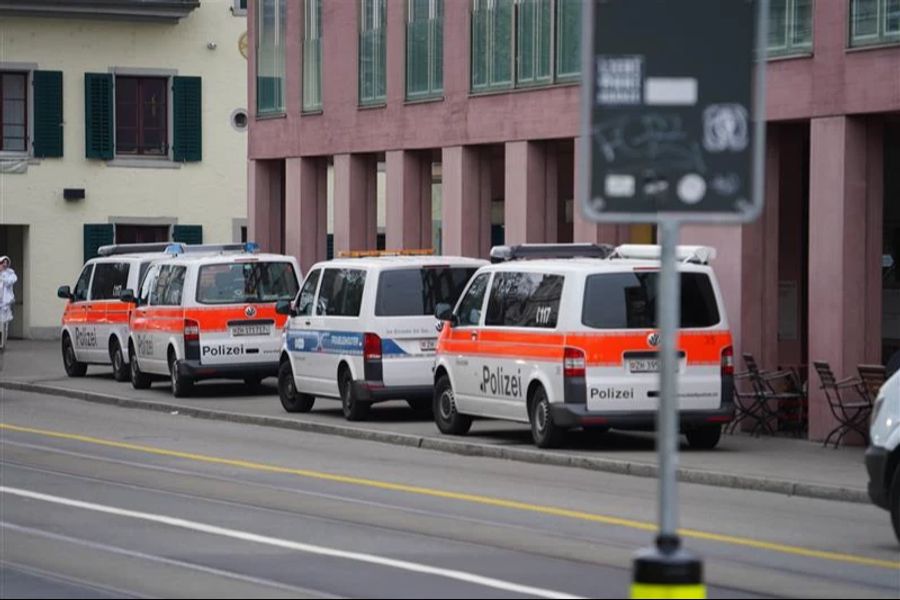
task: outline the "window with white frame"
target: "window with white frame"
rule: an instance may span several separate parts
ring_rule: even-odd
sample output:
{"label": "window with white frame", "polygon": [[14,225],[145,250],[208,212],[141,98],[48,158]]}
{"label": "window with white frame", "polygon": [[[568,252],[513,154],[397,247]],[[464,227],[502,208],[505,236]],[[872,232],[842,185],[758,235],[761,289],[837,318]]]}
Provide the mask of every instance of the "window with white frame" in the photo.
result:
{"label": "window with white frame", "polygon": [[813,28],[813,0],[770,0],[769,21],[767,50],[770,57],[811,54],[812,50]]}
{"label": "window with white frame", "polygon": [[900,43],[900,0],[851,0],[850,29],[850,45],[855,47],[876,44]]}
{"label": "window with white frame", "polygon": [[28,99],[27,94],[28,72],[0,72],[0,151],[9,152],[28,152]]}

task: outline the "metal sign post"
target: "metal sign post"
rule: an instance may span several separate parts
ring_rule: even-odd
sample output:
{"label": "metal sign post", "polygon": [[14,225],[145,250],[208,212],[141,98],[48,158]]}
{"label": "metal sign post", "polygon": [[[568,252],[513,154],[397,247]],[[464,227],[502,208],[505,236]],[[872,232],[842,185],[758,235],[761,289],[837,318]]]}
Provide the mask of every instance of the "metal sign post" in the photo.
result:
{"label": "metal sign post", "polygon": [[681,223],[741,224],[755,220],[762,211],[763,201],[765,67],[753,68],[755,58],[764,57],[769,0],[589,0],[583,3],[583,131],[586,151],[581,155],[581,207],[586,219],[596,222],[657,223],[661,244],[657,320],[660,332],[660,405],[657,420],[659,463],[659,531],[654,548],[643,551],[635,558],[632,598],[705,598],[700,559],[681,548],[678,532],[677,474],[679,437],[678,348],[681,308],[681,284],[676,255]]}

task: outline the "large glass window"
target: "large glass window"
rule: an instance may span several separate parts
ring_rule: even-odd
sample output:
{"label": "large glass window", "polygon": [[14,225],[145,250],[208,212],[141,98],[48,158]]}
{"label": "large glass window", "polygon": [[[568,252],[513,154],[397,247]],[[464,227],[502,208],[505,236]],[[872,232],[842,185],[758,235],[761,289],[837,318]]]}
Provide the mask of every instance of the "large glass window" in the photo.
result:
{"label": "large glass window", "polygon": [[443,266],[382,271],[379,281],[375,312],[376,316],[416,316],[433,315],[438,304],[455,305],[467,283],[476,270],[475,268],[453,268]]}
{"label": "large glass window", "polygon": [[359,67],[359,104],[364,105],[381,104],[386,101],[386,0],[360,0]]}
{"label": "large glass window", "polygon": [[157,77],[134,77],[116,76],[115,83],[116,154],[164,156],[168,154],[168,79]]}
{"label": "large glass window", "polygon": [[122,291],[126,288],[127,284],[130,267],[129,263],[100,263],[96,265],[96,270],[91,289],[91,296],[92,300],[114,300],[118,299]]}
{"label": "large glass window", "polygon": [[781,56],[797,54],[808,54],[812,52],[812,42],[813,0],[770,0],[769,27],[767,48],[769,56]]}
{"label": "large glass window", "polygon": [[321,16],[322,0],[305,0],[304,5],[303,69],[303,111],[317,111],[322,109],[322,27]]}
{"label": "large glass window", "polygon": [[408,0],[406,47],[407,66],[406,73],[407,98],[412,100],[440,96],[443,90],[443,8],[444,0]]}
{"label": "large glass window", "polygon": [[459,321],[459,326],[477,326],[480,324],[482,309],[484,303],[484,299],[491,273],[484,273],[475,278],[458,307],[456,311]]}
{"label": "large glass window", "polygon": [[320,288],[316,311],[316,315],[354,317],[359,316],[366,277],[366,271],[353,269],[325,269]]}
{"label": "large glass window", "polygon": [[494,277],[484,325],[493,326],[544,328],[555,328],[557,323],[561,295],[565,277],[558,275],[518,272],[520,273],[499,273]]}
{"label": "large glass window", "polygon": [[900,42],[900,0],[851,0],[850,37],[851,46],[860,46],[874,44],[896,43]]}
{"label": "large glass window", "polygon": [[257,115],[284,113],[285,108],[284,86],[285,74],[286,0],[258,0],[257,5],[256,36],[257,86]]}
{"label": "large glass window", "polygon": [[[584,295],[582,313],[582,324],[597,329],[652,329],[657,327],[657,312],[658,272],[623,272],[592,275],[587,278]],[[721,321],[716,298],[709,277],[702,273],[681,273],[681,328],[703,328],[715,326]]]}
{"label": "large glass window", "polygon": [[197,301],[202,304],[217,304],[275,302],[285,300],[292,300],[296,297],[299,285],[292,264],[284,262],[237,262],[204,266],[200,268],[197,289]]}
{"label": "large glass window", "polygon": [[558,81],[577,80],[580,75],[580,37],[582,2],[578,0],[472,0],[471,63],[472,91],[483,91],[521,86],[550,84]]}
{"label": "large glass window", "polygon": [[0,72],[0,151],[25,152],[27,148],[27,73],[15,72]]}

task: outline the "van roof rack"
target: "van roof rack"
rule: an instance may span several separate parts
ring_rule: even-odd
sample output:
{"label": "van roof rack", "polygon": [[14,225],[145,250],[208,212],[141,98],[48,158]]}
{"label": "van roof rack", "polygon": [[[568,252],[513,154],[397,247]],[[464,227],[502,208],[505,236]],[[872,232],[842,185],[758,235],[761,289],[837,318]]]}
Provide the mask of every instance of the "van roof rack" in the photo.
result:
{"label": "van roof rack", "polygon": [[608,258],[614,250],[614,246],[607,244],[598,244],[577,243],[573,244],[526,244],[495,246],[491,249],[490,258],[492,263],[497,263],[517,260],[582,258],[592,258],[603,259]]}
{"label": "van roof rack", "polygon": [[105,245],[100,247],[97,252],[99,256],[104,257],[114,256],[127,254],[148,253],[162,253],[172,244],[169,242],[161,243],[142,243],[120,244]]}
{"label": "van roof rack", "polygon": [[[659,245],[643,244],[627,244],[616,247],[609,259],[661,260],[661,249]],[[676,259],[680,262],[707,265],[717,257],[716,249],[712,247],[695,245],[679,245],[676,250]]]}
{"label": "van roof rack", "polygon": [[336,258],[358,258],[381,257],[416,256],[434,256],[434,249],[394,249],[392,250],[363,250],[339,251]]}

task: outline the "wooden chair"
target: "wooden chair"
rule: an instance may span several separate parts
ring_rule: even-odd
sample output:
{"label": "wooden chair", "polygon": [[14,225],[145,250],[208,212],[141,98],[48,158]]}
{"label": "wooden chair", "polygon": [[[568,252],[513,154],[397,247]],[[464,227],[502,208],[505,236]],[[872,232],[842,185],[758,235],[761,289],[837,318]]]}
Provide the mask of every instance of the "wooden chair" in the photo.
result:
{"label": "wooden chair", "polygon": [[839,446],[841,440],[851,431],[856,431],[868,442],[868,418],[871,412],[872,404],[865,400],[861,401],[852,401],[844,396],[849,393],[862,396],[860,379],[851,377],[838,381],[827,362],[813,362],[821,382],[821,388],[825,393],[831,411],[838,424],[828,435],[822,445],[827,446],[834,436],[835,449]]}

